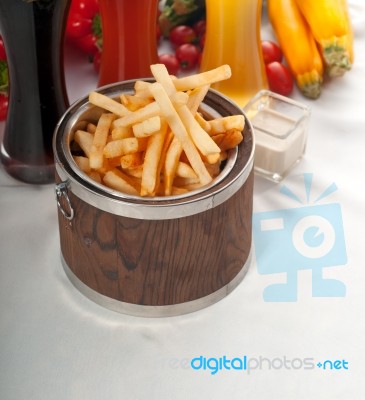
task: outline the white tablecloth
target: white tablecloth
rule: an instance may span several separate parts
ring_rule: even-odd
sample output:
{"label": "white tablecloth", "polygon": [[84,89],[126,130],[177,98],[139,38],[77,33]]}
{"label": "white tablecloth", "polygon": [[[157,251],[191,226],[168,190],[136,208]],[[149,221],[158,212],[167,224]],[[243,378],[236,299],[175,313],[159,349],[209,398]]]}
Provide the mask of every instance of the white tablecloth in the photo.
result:
{"label": "white tablecloth", "polygon": [[[306,156],[282,183],[275,184],[256,176],[254,192],[254,217],[257,221],[266,216],[279,216],[287,223],[282,241],[272,232],[272,239],[282,255],[282,266],[269,254],[257,256],[255,250],[249,271],[242,283],[227,297],[214,305],[194,313],[172,318],[140,318],[124,315],[102,308],[79,293],[68,280],[61,265],[54,185],[38,187],[22,184],[9,177],[0,168],[0,396],[1,400],[60,400],[183,399],[328,400],[343,399],[360,400],[365,398],[364,372],[365,344],[364,299],[365,261],[365,190],[364,185],[365,155],[365,7],[362,0],[350,1],[355,31],[355,63],[352,70],[343,77],[326,82],[320,99],[311,101],[294,92],[294,99],[310,106],[312,111]],[[325,265],[317,265],[316,258],[294,252],[291,237],[294,226],[289,217],[311,216],[318,208],[325,234],[311,240],[328,240],[330,232],[338,253]],[[70,100],[74,101],[95,87],[96,77],[91,67],[74,52],[69,50],[67,77]],[[263,17],[263,38],[271,38],[272,32]],[[254,229],[255,244],[262,241],[264,232]],[[300,268],[290,262],[296,257],[303,263]],[[222,368],[215,373],[214,367],[220,357]],[[206,368],[199,364],[203,358],[209,360]],[[274,284],[286,283],[277,293]]]}

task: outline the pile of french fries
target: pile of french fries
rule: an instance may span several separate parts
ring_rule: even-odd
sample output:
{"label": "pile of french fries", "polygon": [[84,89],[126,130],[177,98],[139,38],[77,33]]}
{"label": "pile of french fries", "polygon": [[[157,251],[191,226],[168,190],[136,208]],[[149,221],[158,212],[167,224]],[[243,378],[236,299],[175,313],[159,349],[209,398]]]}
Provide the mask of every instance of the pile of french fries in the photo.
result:
{"label": "pile of french fries", "polygon": [[226,159],[228,150],[238,145],[243,139],[244,115],[235,115],[206,120],[199,111],[199,107],[210,87],[215,82],[229,78],[231,74],[230,66],[224,65],[212,70],[180,78],[170,76],[164,64],[153,64],[150,69],[156,82],[135,81],[134,94],[121,94],[119,99],[114,99],[97,92],[90,92],[88,102],[104,110],[96,123],[88,122],[85,130],[77,130],[74,134],[74,141],[82,152],[72,155],[77,166],[92,179],[113,189],[130,195],[149,196],[166,196],[182,194],[208,184],[220,173],[222,161]]}

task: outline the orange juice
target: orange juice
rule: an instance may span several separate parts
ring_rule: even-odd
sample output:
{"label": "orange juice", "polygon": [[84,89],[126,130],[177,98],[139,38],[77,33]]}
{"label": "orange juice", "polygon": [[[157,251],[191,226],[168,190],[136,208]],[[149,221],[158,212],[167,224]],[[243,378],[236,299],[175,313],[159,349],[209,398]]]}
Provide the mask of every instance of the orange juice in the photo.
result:
{"label": "orange juice", "polygon": [[267,88],[267,80],[262,56],[260,31],[261,23],[262,0],[206,0],[206,10],[207,26],[205,42],[200,70],[205,71],[227,63],[232,68],[232,77],[213,86],[217,90],[229,97],[241,107],[245,106],[248,102],[259,90]]}
{"label": "orange juice", "polygon": [[158,56],[156,36],[156,27],[158,0],[99,0],[103,34],[103,47],[98,86],[102,86],[111,83],[136,78],[143,78],[151,76],[150,65],[158,62]]}

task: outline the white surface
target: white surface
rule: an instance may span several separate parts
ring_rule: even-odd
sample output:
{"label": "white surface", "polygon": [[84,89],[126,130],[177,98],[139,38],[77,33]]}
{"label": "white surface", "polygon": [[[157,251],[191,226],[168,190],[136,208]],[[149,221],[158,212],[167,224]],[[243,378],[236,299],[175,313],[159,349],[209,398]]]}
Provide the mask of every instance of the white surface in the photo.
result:
{"label": "white surface", "polygon": [[[298,272],[298,295],[296,301],[286,302],[264,301],[263,294],[266,286],[286,281],[286,273],[262,275],[258,270],[256,257],[245,279],[233,293],[215,305],[190,315],[164,319],[145,319],[121,315],[104,309],[85,298],[69,283],[61,266],[55,198],[52,185],[41,187],[22,185],[0,171],[0,308],[0,399],[5,400],[58,400],[183,399],[328,400],[343,399],[360,400],[365,398],[365,386],[363,382],[365,349],[364,296],[365,267],[364,263],[365,207],[364,168],[365,132],[365,6],[361,0],[349,2],[359,11],[354,16],[356,61],[352,71],[341,78],[326,83],[321,98],[311,102],[296,92],[292,97],[312,107],[307,154],[295,170],[279,186],[259,177],[255,179],[254,214],[311,205],[298,203],[279,191],[284,185],[304,199],[303,177],[313,173],[312,198],[316,197],[334,182],[338,189],[320,204],[336,203],[341,206],[347,259],[346,264],[324,269],[324,276],[342,281],[347,289],[344,297],[313,297],[312,292],[312,271],[303,269]],[[195,370],[190,367],[190,360],[201,355],[207,357],[248,357],[252,366],[261,359],[262,368],[250,371],[223,370],[214,375],[207,370]],[[68,71],[68,86],[71,102],[93,89],[96,78],[90,67],[72,54],[72,68],[79,68],[79,74]],[[326,360],[346,360],[339,365],[349,369],[325,370],[311,365]],[[264,37],[270,37],[271,33],[263,20]]]}

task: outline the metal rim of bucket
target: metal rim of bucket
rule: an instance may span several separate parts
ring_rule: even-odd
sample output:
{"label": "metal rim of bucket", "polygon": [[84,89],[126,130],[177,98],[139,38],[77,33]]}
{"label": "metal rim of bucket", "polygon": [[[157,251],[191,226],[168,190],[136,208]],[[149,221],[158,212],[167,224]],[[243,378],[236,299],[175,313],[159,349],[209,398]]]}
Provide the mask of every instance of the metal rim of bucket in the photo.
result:
{"label": "metal rim of bucket", "polygon": [[[89,204],[104,211],[131,218],[157,220],[178,218],[193,215],[211,209],[227,200],[240,189],[247,179],[253,167],[254,149],[254,142],[253,129],[243,110],[222,94],[210,88],[202,104],[206,112],[214,117],[241,114],[245,116],[244,140],[237,148],[230,151],[226,166],[214,181],[199,190],[195,190],[183,195],[163,197],[147,197],[129,196],[93,181],[79,169],[73,160],[70,148],[71,137],[79,120],[84,114],[97,107],[89,104],[87,96],[74,103],[65,113],[56,126],[53,142],[56,170],[62,181],[62,185],[75,195]],[[96,91],[114,98],[122,93],[133,93],[135,79],[115,84],[107,85]],[[151,79],[143,79],[147,81],[154,81]]]}

